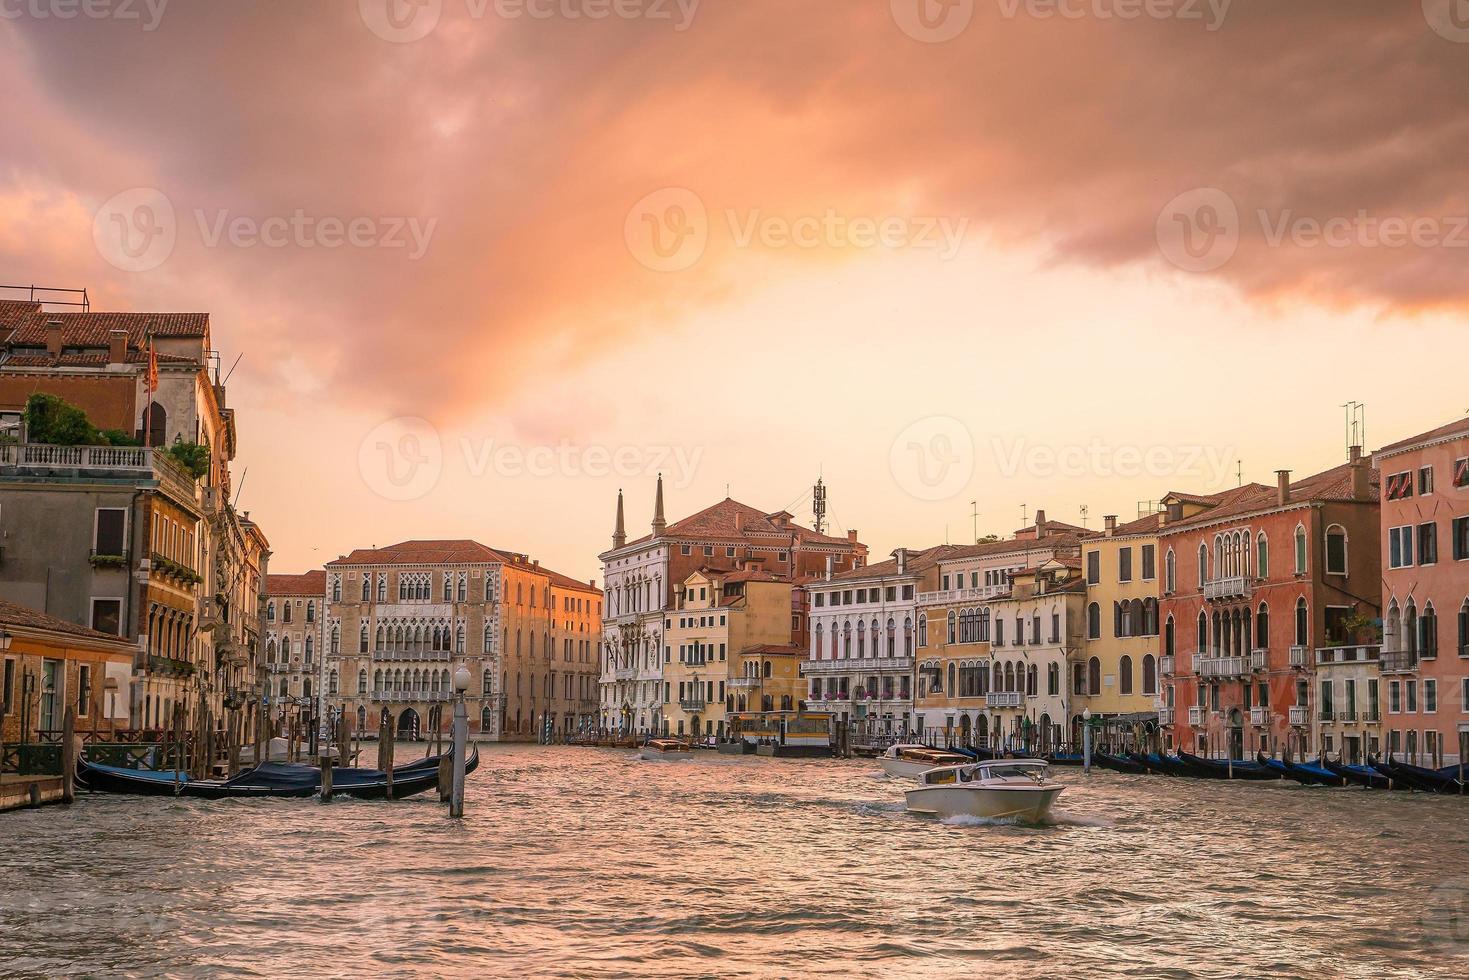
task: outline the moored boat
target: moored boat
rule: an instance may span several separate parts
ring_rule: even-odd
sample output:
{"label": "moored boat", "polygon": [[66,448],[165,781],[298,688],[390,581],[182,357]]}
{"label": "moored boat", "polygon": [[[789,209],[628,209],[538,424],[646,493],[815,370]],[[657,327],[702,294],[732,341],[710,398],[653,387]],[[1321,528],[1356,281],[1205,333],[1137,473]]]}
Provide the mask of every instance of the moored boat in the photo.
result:
{"label": "moored boat", "polygon": [[921,744],[898,743],[891,746],[878,758],[879,766],[890,776],[915,779],[931,769],[965,764],[974,761],[966,755],[937,749]]}
{"label": "moored boat", "polygon": [[1390,778],[1367,765],[1345,764],[1328,759],[1323,756],[1321,760],[1322,766],[1341,778],[1346,784],[1375,789],[1390,789]]}
{"label": "moored boat", "polygon": [[1147,774],[1151,771],[1144,765],[1124,755],[1115,755],[1107,753],[1094,753],[1092,760],[1094,766],[1124,774],[1139,775]]}
{"label": "moored boat", "polygon": [[1388,759],[1384,761],[1371,763],[1374,768],[1394,781],[1420,791],[1447,794],[1462,794],[1465,786],[1457,779],[1457,766],[1447,770],[1430,769]]}
{"label": "moored boat", "polygon": [[1178,758],[1196,774],[1204,778],[1223,779],[1234,779],[1260,781],[1279,780],[1283,775],[1256,762],[1241,760],[1221,760],[1205,759],[1179,750]]}
{"label": "moored boat", "polygon": [[982,762],[932,769],[922,775],[922,785],[905,793],[908,812],[944,817],[965,816],[994,819],[1016,818],[1037,822],[1044,819],[1064,786],[1049,780],[1049,765],[1041,759]]}
{"label": "moored boat", "polygon": [[688,745],[676,739],[655,738],[646,742],[639,752],[639,758],[646,761],[685,761],[693,759],[693,751]]}

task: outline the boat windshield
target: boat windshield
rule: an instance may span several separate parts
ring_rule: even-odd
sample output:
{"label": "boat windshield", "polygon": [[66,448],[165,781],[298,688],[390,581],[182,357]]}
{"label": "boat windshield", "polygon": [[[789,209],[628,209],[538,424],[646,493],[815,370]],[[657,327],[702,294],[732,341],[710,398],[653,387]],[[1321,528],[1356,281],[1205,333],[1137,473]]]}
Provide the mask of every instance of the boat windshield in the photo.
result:
{"label": "boat windshield", "polygon": [[1034,779],[1041,779],[1047,775],[1048,767],[1046,763],[1038,761],[1009,761],[988,763],[984,766],[986,778],[1028,777]]}

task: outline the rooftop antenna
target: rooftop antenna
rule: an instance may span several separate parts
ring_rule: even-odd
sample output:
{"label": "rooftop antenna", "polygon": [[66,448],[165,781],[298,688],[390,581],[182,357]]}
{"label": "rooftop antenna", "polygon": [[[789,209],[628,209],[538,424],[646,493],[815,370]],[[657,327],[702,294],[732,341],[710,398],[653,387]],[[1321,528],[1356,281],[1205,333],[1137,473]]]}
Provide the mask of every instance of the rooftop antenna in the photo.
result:
{"label": "rooftop antenna", "polygon": [[1089,508],[1087,504],[1082,504],[1080,507],[1080,512],[1082,527],[1085,528],[1088,526],[1087,521],[1088,523]]}
{"label": "rooftop antenna", "polygon": [[1242,466],[1242,459],[1237,460],[1237,485],[1242,487],[1243,483]]}
{"label": "rooftop antenna", "polygon": [[1366,408],[1365,403],[1353,400],[1341,406],[1345,412],[1347,446],[1348,450],[1353,446],[1365,447],[1366,431]]}
{"label": "rooftop antenna", "polygon": [[977,501],[971,501],[972,509],[973,533],[974,544],[979,544],[978,525],[978,519],[979,513],[977,509]]}
{"label": "rooftop antenna", "polygon": [[819,534],[825,534],[827,523],[826,519],[827,509],[827,495],[823,480],[819,476],[812,490],[812,506],[814,530]]}
{"label": "rooftop antenna", "polygon": [[1029,521],[1028,516],[1028,509],[1026,504],[1022,504],[1022,519],[1021,526],[1022,528],[1028,526]]}
{"label": "rooftop antenna", "polygon": [[224,377],[219,383],[222,386],[226,384],[240,361],[243,357],[243,351],[236,358],[231,367]]}

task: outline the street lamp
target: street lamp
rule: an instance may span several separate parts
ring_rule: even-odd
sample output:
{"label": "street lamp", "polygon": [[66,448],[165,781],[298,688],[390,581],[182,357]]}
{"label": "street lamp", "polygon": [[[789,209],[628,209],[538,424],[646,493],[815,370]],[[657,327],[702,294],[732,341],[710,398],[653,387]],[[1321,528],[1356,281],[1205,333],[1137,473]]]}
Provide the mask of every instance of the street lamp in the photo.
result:
{"label": "street lamp", "polygon": [[464,789],[466,773],[467,727],[467,711],[465,697],[470,685],[470,673],[466,665],[461,664],[456,667],[452,680],[455,693],[452,733],[452,782],[450,804],[450,815],[457,818],[463,816]]}
{"label": "street lamp", "polygon": [[0,654],[8,652],[11,646],[12,636],[4,630],[0,628]]}
{"label": "street lamp", "polygon": [[1092,737],[1090,724],[1091,714],[1090,707],[1085,707],[1082,714],[1083,722],[1083,742],[1084,754],[1083,765],[1084,773],[1090,774],[1092,751]]}

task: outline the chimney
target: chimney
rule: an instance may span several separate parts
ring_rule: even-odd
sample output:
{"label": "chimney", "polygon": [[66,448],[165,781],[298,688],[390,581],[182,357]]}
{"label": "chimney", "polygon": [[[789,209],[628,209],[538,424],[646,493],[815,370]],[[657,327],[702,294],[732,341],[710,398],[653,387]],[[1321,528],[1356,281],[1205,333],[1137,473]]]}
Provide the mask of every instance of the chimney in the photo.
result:
{"label": "chimney", "polygon": [[894,554],[896,561],[897,572],[900,574],[906,573],[907,548],[901,547],[895,550]]}
{"label": "chimney", "polygon": [[743,528],[743,515],[736,511],[735,518],[735,528],[736,532],[742,532]]}
{"label": "chimney", "polygon": [[126,361],[128,335],[125,329],[111,329],[109,333],[109,347],[108,364],[122,364]]}
{"label": "chimney", "polygon": [[855,529],[849,529],[847,533],[847,538],[850,543],[854,544],[858,543],[858,531]]}
{"label": "chimney", "polygon": [[1104,518],[1104,535],[1110,537],[1114,535],[1117,527],[1117,515],[1106,515]]}
{"label": "chimney", "polygon": [[1277,470],[1276,473],[1278,481],[1278,506],[1284,506],[1290,503],[1291,497],[1290,482],[1291,470]]}
{"label": "chimney", "polygon": [[619,488],[617,500],[615,526],[612,538],[613,548],[617,549],[623,547],[626,542],[623,493]]}
{"label": "chimney", "polygon": [[596,580],[597,579],[593,578],[588,580],[589,582],[589,586],[594,589],[596,588]]}
{"label": "chimney", "polygon": [[661,536],[666,528],[666,521],[664,515],[663,481],[660,473],[657,478],[655,502],[655,510],[651,526],[654,537]]}
{"label": "chimney", "polygon": [[1354,446],[1350,447],[1349,455],[1352,481],[1352,496],[1355,501],[1367,501],[1370,496],[1370,457],[1365,457],[1361,446]]}
{"label": "chimney", "polygon": [[63,348],[63,336],[61,320],[48,320],[45,329],[45,334],[47,349],[52,356],[59,356]]}
{"label": "chimney", "polygon": [[829,582],[833,576],[833,565],[834,559],[832,555],[827,555],[825,561],[825,579]]}
{"label": "chimney", "polygon": [[1046,537],[1046,528],[1045,530],[1046,518],[1044,509],[1038,509],[1036,513],[1036,519],[1035,526],[1037,539]]}

